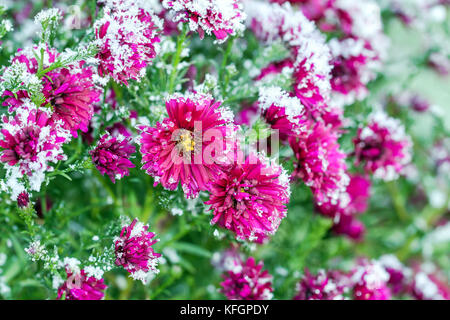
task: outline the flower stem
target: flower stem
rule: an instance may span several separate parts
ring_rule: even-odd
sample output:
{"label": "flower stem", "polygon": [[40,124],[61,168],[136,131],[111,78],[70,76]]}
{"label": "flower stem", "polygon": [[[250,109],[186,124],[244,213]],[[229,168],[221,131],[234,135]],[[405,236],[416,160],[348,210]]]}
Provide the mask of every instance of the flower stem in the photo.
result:
{"label": "flower stem", "polygon": [[172,68],[171,73],[169,79],[169,87],[168,91],[171,95],[174,91],[175,87],[175,83],[177,76],[178,70],[178,66],[181,60],[181,54],[184,48],[185,39],[186,39],[188,31],[188,29],[185,24],[184,26],[183,24],[183,29],[177,40],[176,52],[172,62]]}

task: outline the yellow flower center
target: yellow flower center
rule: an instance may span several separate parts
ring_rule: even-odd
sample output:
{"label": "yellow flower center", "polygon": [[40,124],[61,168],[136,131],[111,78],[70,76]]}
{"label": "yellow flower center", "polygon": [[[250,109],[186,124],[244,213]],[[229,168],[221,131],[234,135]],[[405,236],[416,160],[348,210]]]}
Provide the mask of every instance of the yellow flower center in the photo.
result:
{"label": "yellow flower center", "polygon": [[178,147],[182,150],[180,151],[188,152],[193,151],[195,146],[195,142],[192,138],[192,134],[188,131],[187,130],[181,134],[180,135],[178,141]]}

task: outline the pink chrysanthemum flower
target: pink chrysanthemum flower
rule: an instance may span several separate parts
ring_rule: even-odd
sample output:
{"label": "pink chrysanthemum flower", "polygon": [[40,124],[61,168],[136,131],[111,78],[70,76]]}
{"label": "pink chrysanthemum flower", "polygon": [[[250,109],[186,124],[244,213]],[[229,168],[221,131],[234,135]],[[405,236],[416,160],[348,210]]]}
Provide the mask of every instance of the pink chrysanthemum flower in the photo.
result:
{"label": "pink chrysanthemum flower", "polygon": [[215,179],[210,189],[210,199],[205,203],[210,205],[214,215],[211,223],[230,230],[236,234],[236,238],[245,240],[254,241],[275,233],[286,214],[286,205],[289,201],[290,194],[289,179],[282,167],[262,156],[251,155],[241,164],[237,164],[223,175]]}
{"label": "pink chrysanthemum flower", "polygon": [[355,147],[354,155],[356,165],[362,164],[367,172],[374,174],[375,177],[387,181],[396,179],[411,159],[411,151],[412,143],[410,137],[406,135],[404,128],[400,121],[389,117],[383,112],[378,112],[369,116],[369,120],[367,126],[358,129],[357,135],[353,140]]}
{"label": "pink chrysanthemum flower", "polygon": [[[93,105],[98,102],[101,91],[93,84],[93,71],[91,67],[85,65],[85,61],[80,61],[71,65],[48,72],[40,79],[42,83],[42,94],[46,97],[41,107],[47,107],[52,110],[51,121],[56,122],[62,121],[62,126],[71,132],[73,136],[77,137],[77,129],[87,132],[89,122],[93,114]],[[39,52],[38,46],[31,49],[23,50],[19,50],[17,54],[12,60],[13,63],[18,62],[26,65],[29,73],[34,76],[38,70],[38,62],[32,51]],[[3,94],[10,97],[5,100],[4,105],[10,105],[10,113],[21,105],[29,96],[25,90],[20,90],[16,93],[17,99],[10,91]],[[44,47],[44,63],[43,68],[47,68],[50,64],[55,62],[60,55],[56,50]]]}
{"label": "pink chrysanthemum flower", "polygon": [[150,64],[156,55],[158,49],[157,45],[160,41],[158,29],[162,27],[159,18],[153,15],[150,10],[142,7],[143,3],[128,3],[120,1],[110,1],[104,9],[104,17],[96,22],[94,26],[96,35],[97,43],[100,49],[96,57],[100,60],[98,71],[100,76],[110,76],[116,81],[127,85],[129,79],[138,80],[144,75],[146,66]]}
{"label": "pink chrysanthemum flower", "polygon": [[18,196],[17,200],[17,204],[19,208],[23,208],[28,207],[29,203],[29,194],[27,192],[23,191]]}
{"label": "pink chrysanthemum flower", "polygon": [[183,21],[188,23],[191,31],[199,33],[201,39],[203,39],[205,33],[209,35],[214,34],[218,42],[224,42],[230,36],[236,35],[238,32],[242,32],[244,29],[243,21],[245,20],[246,16],[242,9],[242,3],[238,0],[205,0],[200,2],[191,0],[163,0],[163,6],[167,9],[176,12],[175,21]]}
{"label": "pink chrysanthemum flower", "polygon": [[280,39],[284,42],[290,51],[293,70],[294,92],[304,106],[309,110],[313,117],[320,118],[322,113],[329,109],[328,105],[331,91],[330,80],[330,73],[332,68],[330,51],[325,42],[325,37],[316,29],[315,25],[304,16],[301,11],[293,9],[288,2],[283,5],[275,4],[266,4],[254,1],[249,1],[246,5],[246,9],[250,17],[251,26],[257,37],[266,42],[270,42]]}
{"label": "pink chrysanthemum flower", "polygon": [[58,289],[57,299],[74,300],[99,300],[103,299],[105,291],[107,287],[104,283],[104,279],[97,279],[96,277],[87,275],[86,270],[72,270],[66,267],[67,279]]}
{"label": "pink chrysanthemum flower", "polygon": [[353,283],[354,281],[353,294],[355,300],[391,300],[391,292],[387,284],[390,276],[378,262],[371,262],[363,261],[354,271],[352,278]]}
{"label": "pink chrysanthemum flower", "polygon": [[189,94],[185,95],[175,95],[167,99],[166,108],[169,117],[157,123],[155,127],[139,126],[141,133],[139,140],[142,156],[143,168],[147,173],[155,178],[155,186],[159,183],[165,188],[171,190],[176,190],[180,182],[186,196],[192,198],[196,197],[200,191],[208,189],[208,184],[218,176],[230,162],[229,157],[234,158],[235,144],[234,138],[236,129],[232,121],[233,116],[231,111],[227,108],[220,107],[221,102],[216,102],[211,96],[200,94]]}
{"label": "pink chrysanthemum flower", "polygon": [[[16,109],[16,115],[8,117],[3,116],[3,123],[1,126],[1,134],[0,145],[3,149],[0,153],[0,161],[6,164],[8,170],[18,169],[17,175],[28,175],[31,190],[38,191],[45,177],[44,172],[53,170],[50,164],[66,158],[61,147],[64,142],[70,140],[68,131],[61,128],[61,122],[56,123],[52,123],[48,110],[37,110],[35,106],[28,100]],[[20,190],[15,196],[17,196],[22,190]]]}
{"label": "pink chrysanthemum flower", "polygon": [[410,282],[412,274],[412,270],[404,266],[398,259],[395,255],[387,254],[380,257],[378,261],[389,275],[388,283],[391,288],[393,294],[398,294],[404,292],[408,290],[410,286]]}
{"label": "pink chrysanthemum flower", "polygon": [[363,176],[351,175],[350,180],[345,192],[342,193],[336,203],[328,201],[316,206],[319,212],[333,220],[333,231],[337,234],[344,234],[353,239],[357,240],[361,239],[365,229],[363,224],[355,218],[357,215],[366,211],[370,194],[370,181]]}
{"label": "pink chrysanthemum flower", "polygon": [[159,273],[157,266],[161,254],[155,252],[152,246],[159,240],[154,238],[155,234],[148,231],[149,226],[144,224],[136,219],[134,219],[130,225],[124,226],[121,232],[120,237],[116,238],[115,243],[116,265],[123,266],[131,275],[133,279],[141,280],[144,284],[148,279],[149,275]]}
{"label": "pink chrysanthemum flower", "polygon": [[332,72],[331,85],[333,92],[333,103],[343,106],[351,104],[356,101],[364,99],[368,95],[368,90],[366,86],[369,81],[374,79],[376,75],[374,71],[379,65],[379,61],[375,52],[370,47],[370,43],[361,39],[347,38],[342,40],[332,39],[329,44],[333,58],[332,61],[333,67]]}
{"label": "pink chrysanthemum flower", "polygon": [[264,87],[260,89],[258,103],[262,117],[263,117],[273,130],[278,130],[279,136],[282,141],[286,141],[290,136],[299,134],[305,130],[307,119],[304,108],[296,97],[291,97],[279,87],[270,87],[268,88]]}
{"label": "pink chrysanthemum flower", "polygon": [[303,277],[297,285],[297,293],[293,300],[343,300],[344,298],[343,294],[349,289],[349,283],[347,276],[338,271],[331,271],[319,270],[316,275],[311,274],[307,268]]}
{"label": "pink chrysanthemum flower", "polygon": [[298,137],[294,137],[290,138],[290,145],[294,153],[296,160],[293,176],[301,179],[311,188],[318,204],[328,201],[335,203],[348,184],[349,180],[346,170],[345,160],[346,156],[340,149],[337,133],[333,131],[331,127],[326,127],[322,122],[311,123],[307,131]]}
{"label": "pink chrysanthemum flower", "polygon": [[93,162],[102,175],[107,174],[114,184],[116,179],[120,179],[129,174],[129,169],[135,167],[133,163],[130,160],[130,156],[136,151],[134,146],[130,144],[130,139],[120,135],[118,136],[112,136],[108,134],[104,134],[100,139],[94,149],[89,152],[92,157]]}
{"label": "pink chrysanthemum flower", "polygon": [[221,292],[230,300],[271,300],[273,295],[272,281],[272,277],[267,270],[263,270],[263,262],[256,264],[254,258],[250,257],[246,262],[241,261],[241,267],[228,271],[223,276],[224,280],[221,284],[222,288]]}

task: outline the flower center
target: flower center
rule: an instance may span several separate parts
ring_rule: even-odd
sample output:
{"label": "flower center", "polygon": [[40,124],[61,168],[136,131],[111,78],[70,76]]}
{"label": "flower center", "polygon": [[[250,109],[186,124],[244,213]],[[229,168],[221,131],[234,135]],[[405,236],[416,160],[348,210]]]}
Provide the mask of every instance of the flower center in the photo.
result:
{"label": "flower center", "polygon": [[189,152],[194,151],[195,147],[195,143],[196,144],[190,131],[183,129],[182,129],[179,135],[176,140],[178,141],[177,147],[178,147],[180,151],[185,152]]}

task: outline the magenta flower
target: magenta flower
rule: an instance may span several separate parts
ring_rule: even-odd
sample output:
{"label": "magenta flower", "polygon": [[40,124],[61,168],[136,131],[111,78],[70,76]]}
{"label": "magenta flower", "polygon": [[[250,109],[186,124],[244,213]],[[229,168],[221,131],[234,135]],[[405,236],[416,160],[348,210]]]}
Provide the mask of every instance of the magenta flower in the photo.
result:
{"label": "magenta flower", "polygon": [[116,259],[115,264],[119,266],[123,266],[131,275],[133,279],[141,280],[145,284],[149,275],[152,274],[158,273],[157,265],[161,254],[154,252],[153,246],[159,239],[153,239],[155,235],[154,233],[148,231],[149,226],[144,224],[136,219],[135,218],[129,226],[124,226],[119,237],[115,241],[115,249]]}
{"label": "magenta flower", "polygon": [[98,279],[93,276],[88,276],[84,270],[80,270],[72,271],[66,267],[67,279],[58,289],[57,299],[74,300],[101,300],[104,296],[104,291],[107,287],[104,283],[104,279]]}
{"label": "magenta flower", "polygon": [[366,211],[368,204],[368,200],[370,196],[370,181],[363,176],[351,175],[350,180],[345,192],[341,194],[337,202],[328,201],[316,206],[317,210],[322,214],[332,219],[333,223],[333,231],[337,234],[344,234],[352,239],[359,240],[361,239],[365,229],[364,225],[356,219],[357,215]]}
{"label": "magenta flower", "polygon": [[347,276],[338,271],[331,271],[319,270],[316,275],[311,274],[308,269],[305,269],[305,274],[297,286],[297,293],[293,300],[340,300],[345,299],[343,295],[349,288],[349,283]]}
{"label": "magenta flower", "polygon": [[263,261],[256,265],[254,257],[250,257],[246,262],[241,261],[241,266],[233,271],[227,271],[222,276],[224,280],[221,284],[222,288],[221,292],[230,300],[270,300],[272,297],[272,277],[267,270],[262,271],[263,265]]}
{"label": "magenta flower", "polygon": [[106,173],[114,184],[116,179],[120,179],[129,174],[129,169],[135,167],[133,163],[130,160],[131,155],[136,151],[134,146],[130,144],[130,139],[120,135],[116,137],[105,133],[100,139],[94,149],[89,152],[92,157],[92,161],[103,176]]}
{"label": "magenta flower", "polygon": [[[48,72],[40,79],[42,83],[42,93],[45,99],[41,107],[47,107],[52,110],[51,121],[55,123],[62,121],[61,126],[70,131],[73,136],[77,137],[77,129],[87,132],[89,123],[93,114],[93,105],[99,101],[101,90],[96,87],[93,82],[93,71],[91,67],[85,65],[85,61],[78,61],[80,62]],[[26,50],[19,50],[12,62],[19,62],[25,64],[30,74],[35,75],[38,70],[38,62],[31,49]],[[17,98],[9,91],[4,92],[4,96],[8,96],[3,105],[10,105],[9,111],[12,112],[24,103],[30,96],[25,90],[20,90],[16,93]],[[60,55],[56,50],[46,47],[44,53],[44,61],[49,64],[53,63]],[[33,50],[39,52],[39,47],[34,47]],[[44,64],[43,69],[50,65]]]}
{"label": "magenta flower", "polygon": [[157,45],[160,41],[158,28],[159,30],[161,26],[160,19],[133,3],[131,5],[127,3],[115,6],[106,6],[104,9],[104,17],[96,22],[94,26],[98,45],[100,49],[96,57],[99,59],[100,63],[98,69],[100,76],[110,76],[116,81],[127,85],[129,79],[138,80],[144,75],[146,66],[150,64],[155,56],[158,48]]}
{"label": "magenta flower", "polygon": [[387,284],[390,276],[378,262],[370,262],[364,261],[353,271],[352,280],[354,282],[353,295],[355,300],[391,300],[391,292]]}
{"label": "magenta flower", "polygon": [[9,117],[3,116],[3,122],[1,130],[2,138],[0,141],[0,146],[4,149],[0,151],[0,161],[5,163],[9,166],[18,166],[22,175],[26,174],[30,176],[36,174],[40,176],[42,172],[53,169],[49,166],[50,161],[54,163],[65,158],[61,145],[69,139],[69,133],[56,124],[52,122],[47,112],[38,110],[28,101],[16,109],[16,117]]}
{"label": "magenta flower", "polygon": [[308,130],[303,134],[297,137],[290,138],[290,145],[296,158],[295,169],[292,176],[299,178],[304,181],[306,185],[310,187],[315,197],[316,201],[320,204],[326,201],[336,202],[341,194],[345,189],[349,181],[346,171],[346,167],[345,160],[346,156],[340,149],[337,133],[320,122],[310,123]]}
{"label": "magenta flower", "polygon": [[17,204],[19,208],[23,208],[28,207],[29,203],[29,194],[26,192],[24,191],[20,193],[17,198]]}
{"label": "magenta flower", "polygon": [[261,111],[261,115],[273,130],[278,130],[280,140],[285,141],[291,136],[301,134],[302,131],[306,130],[307,117],[304,108],[296,97],[291,97],[279,87],[274,87],[264,88],[266,87],[260,89],[258,104]]}
{"label": "magenta flower", "polygon": [[77,71],[75,65],[72,70],[68,68],[58,69],[57,71],[47,73],[43,80],[44,85],[43,92],[46,99],[45,104],[50,104],[54,112],[51,118],[53,122],[62,121],[62,126],[71,132],[74,137],[77,137],[77,129],[87,133],[89,122],[93,115],[93,105],[99,101],[100,91],[94,85],[92,78],[93,72],[91,68],[84,66],[84,62],[80,62]]}
{"label": "magenta flower", "polygon": [[348,38],[340,40],[332,39],[329,43],[333,57],[332,61],[333,67],[332,72],[331,85],[333,92],[333,103],[343,106],[351,104],[358,100],[364,99],[368,95],[367,83],[376,77],[374,70],[378,67],[379,63],[377,54],[372,49],[369,42],[361,39]]}
{"label": "magenta flower", "polygon": [[444,273],[433,264],[429,263],[425,264],[419,264],[415,263],[413,267],[414,271],[414,274],[412,278],[411,294],[415,299],[422,300],[450,300],[450,287],[448,279]]}
{"label": "magenta flower", "polygon": [[213,180],[231,163],[228,157],[234,157],[235,144],[234,140],[235,128],[232,122],[232,114],[230,110],[219,106],[221,102],[215,102],[211,96],[199,94],[189,94],[185,96],[176,95],[166,100],[166,107],[169,117],[157,123],[155,127],[139,126],[141,133],[139,140],[141,148],[143,168],[147,173],[155,178],[155,186],[159,183],[165,188],[171,190],[176,190],[180,182],[186,196],[193,198],[197,196],[200,190],[208,190],[208,184]]}
{"label": "magenta flower", "polygon": [[236,234],[236,238],[251,241],[257,241],[275,233],[287,212],[286,205],[289,201],[290,191],[288,177],[282,167],[262,157],[251,154],[242,164],[237,164],[223,175],[215,179],[210,189],[210,199],[204,203],[210,205],[214,215],[211,223],[230,230]]}
{"label": "magenta flower", "polygon": [[395,255],[387,254],[380,257],[378,261],[389,275],[388,285],[389,285],[391,289],[393,294],[397,294],[406,292],[410,287],[410,283],[412,272],[409,268],[405,267],[398,259]]}
{"label": "magenta flower", "polygon": [[242,9],[242,3],[238,0],[205,0],[200,3],[192,0],[163,0],[162,3],[165,8],[174,12],[175,16],[174,21],[182,21],[188,23],[191,31],[199,33],[201,39],[203,39],[205,33],[209,35],[214,34],[218,42],[223,42],[227,40],[229,36],[233,36],[244,30],[243,22],[246,16]]}
{"label": "magenta flower", "polygon": [[399,120],[391,118],[381,111],[370,116],[366,127],[358,129],[357,135],[353,140],[355,147],[354,156],[355,154],[355,164],[358,165],[362,164],[366,172],[374,174],[375,177],[387,181],[396,179],[411,159],[411,151],[412,143],[409,137],[405,133],[404,128]]}

